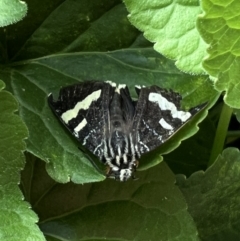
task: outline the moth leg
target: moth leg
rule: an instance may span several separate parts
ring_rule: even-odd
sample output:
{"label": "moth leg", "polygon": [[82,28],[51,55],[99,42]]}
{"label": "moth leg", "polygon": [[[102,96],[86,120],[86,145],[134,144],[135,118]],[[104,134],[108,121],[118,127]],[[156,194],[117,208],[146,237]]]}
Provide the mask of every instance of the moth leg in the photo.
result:
{"label": "moth leg", "polygon": [[115,176],[112,175],[112,171],[110,167],[111,166],[106,166],[106,170],[105,168],[106,172],[105,170],[105,175],[107,178],[116,179]]}
{"label": "moth leg", "polygon": [[108,166],[106,166],[106,171],[105,172],[107,177],[110,177],[110,172],[111,168]]}
{"label": "moth leg", "polygon": [[[137,159],[134,164],[135,166],[135,171],[137,169],[139,165],[139,161]],[[132,176],[133,181],[134,180],[138,180],[139,178],[135,176],[135,172]]]}

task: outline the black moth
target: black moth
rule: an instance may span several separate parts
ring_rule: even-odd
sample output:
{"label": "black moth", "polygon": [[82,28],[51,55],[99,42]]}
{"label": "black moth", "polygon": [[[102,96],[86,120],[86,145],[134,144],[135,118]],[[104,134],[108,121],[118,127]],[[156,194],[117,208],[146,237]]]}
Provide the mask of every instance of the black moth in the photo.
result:
{"label": "black moth", "polygon": [[125,181],[132,177],[134,178],[134,174],[138,165],[138,161],[142,154],[146,153],[158,147],[165,142],[198,112],[206,105],[204,104],[195,107],[187,111],[180,110],[180,106],[181,96],[177,93],[155,86],[146,87],[144,86],[134,86],[138,95],[138,101],[132,100],[127,86],[123,84],[117,85],[110,81],[103,82],[99,81],[87,81],[85,82],[61,88],[59,95],[58,100],[54,102],[52,94],[49,93],[48,102],[52,110],[68,129],[78,140],[84,146],[108,166],[107,177],[115,178],[116,180]]}

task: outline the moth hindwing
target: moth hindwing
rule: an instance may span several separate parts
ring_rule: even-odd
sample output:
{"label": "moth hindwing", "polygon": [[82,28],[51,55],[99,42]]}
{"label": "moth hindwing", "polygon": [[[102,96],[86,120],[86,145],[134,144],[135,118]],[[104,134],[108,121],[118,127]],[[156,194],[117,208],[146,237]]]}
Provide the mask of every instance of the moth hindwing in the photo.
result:
{"label": "moth hindwing", "polygon": [[107,177],[111,177],[121,181],[125,181],[134,175],[141,155],[150,151],[158,147],[165,142],[207,104],[198,105],[188,111],[184,111],[180,109],[181,96],[177,93],[155,86],[146,87],[134,86],[138,95],[138,101],[133,101],[126,85],[122,84],[118,85],[110,81],[103,82],[99,81],[87,81],[85,82],[61,88],[58,99],[55,102],[51,93],[48,97],[48,102],[51,109],[73,135],[77,138],[79,142],[95,155],[105,164],[108,166]]}

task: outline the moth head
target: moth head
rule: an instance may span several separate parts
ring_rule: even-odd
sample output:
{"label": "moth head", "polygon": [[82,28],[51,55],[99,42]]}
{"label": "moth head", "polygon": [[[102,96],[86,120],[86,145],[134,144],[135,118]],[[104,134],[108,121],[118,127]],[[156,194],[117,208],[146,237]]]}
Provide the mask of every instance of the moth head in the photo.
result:
{"label": "moth head", "polygon": [[112,178],[116,180],[121,181],[121,182],[126,181],[130,178],[136,179],[134,175],[134,174],[136,171],[137,165],[138,167],[138,162],[136,161],[132,163],[129,163],[129,165],[125,167],[121,167],[117,166],[111,167],[108,168],[106,176],[109,178]]}

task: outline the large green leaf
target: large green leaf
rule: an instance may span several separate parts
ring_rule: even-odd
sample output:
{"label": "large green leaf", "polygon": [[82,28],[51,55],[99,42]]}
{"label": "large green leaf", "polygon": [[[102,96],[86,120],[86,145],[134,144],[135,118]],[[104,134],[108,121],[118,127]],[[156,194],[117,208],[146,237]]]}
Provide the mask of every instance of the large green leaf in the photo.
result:
{"label": "large green leaf", "polygon": [[[30,160],[24,172],[24,179],[23,184],[28,191],[24,194],[29,197],[33,207],[40,217],[40,227],[47,239],[52,240],[53,236],[57,240],[107,240],[111,241],[116,240],[137,240],[148,241],[153,240],[176,241],[199,241],[194,222],[188,212],[185,201],[177,186],[174,185],[175,181],[175,177],[165,163],[161,163],[158,167],[150,169],[137,175],[139,179],[135,181],[131,180],[126,183],[120,183],[109,179],[103,182],[99,183],[80,185],[76,185],[72,183],[64,184],[55,183],[44,171],[45,169],[42,162]],[[30,189],[26,187],[31,183]]]}
{"label": "large green leaf", "polygon": [[199,29],[203,37],[211,46],[208,50],[208,57],[203,64],[208,73],[216,78],[215,87],[218,91],[226,91],[224,98],[225,102],[230,106],[236,108],[240,108],[239,93],[240,83],[239,79],[240,73],[240,60],[239,55],[240,43],[239,39],[240,31],[240,0],[202,0],[202,7],[205,12],[203,17],[199,19],[198,24]]}
{"label": "large green leaf", "polygon": [[[5,72],[4,77],[7,81],[8,85],[18,99],[21,105],[20,114],[26,123],[29,129],[30,135],[28,143],[28,150],[32,153],[48,163],[47,168],[50,175],[56,180],[63,182],[71,180],[77,183],[89,182],[102,180],[104,177],[97,171],[92,166],[88,159],[77,148],[79,144],[69,135],[51,112],[47,104],[47,96],[51,91],[56,96],[60,87],[75,83],[82,80],[89,79],[98,79],[105,80],[110,79],[118,83],[124,83],[129,85],[131,93],[135,96],[134,89],[134,84],[147,85],[156,84],[168,88],[173,87],[184,96],[184,105],[188,108],[211,99],[210,104],[213,103],[217,94],[213,89],[210,81],[203,77],[195,77],[189,76],[178,71],[174,66],[172,62],[167,60],[151,49],[131,49],[105,53],[82,53],[55,55],[26,62],[16,64],[9,72]],[[161,148],[161,153],[168,153],[179,145],[181,140],[193,135],[197,130],[197,124],[206,114],[206,110],[190,124],[188,124],[166,145]],[[156,156],[147,157],[140,163],[150,166],[156,165],[160,159]]]}
{"label": "large green leaf", "polygon": [[52,10],[52,12],[45,18],[43,23],[37,28],[27,40],[24,45],[17,54],[13,60],[17,60],[33,58],[44,56],[55,53],[85,51],[109,51],[114,49],[127,47],[134,42],[139,33],[129,22],[127,18],[127,12],[124,5],[118,0],[109,1],[109,0],[98,1],[92,0],[87,1],[81,0],[77,1],[73,0],[68,0],[63,2],[60,6]]}
{"label": "large green leaf", "polygon": [[177,176],[177,182],[185,197],[188,204],[189,211],[196,223],[201,240],[206,241],[211,241],[240,240],[240,229],[239,231],[240,222],[240,154],[238,149],[234,148],[228,148],[220,155],[214,164],[205,172],[200,171],[195,173],[188,179],[181,175]]}
{"label": "large green leaf", "polygon": [[144,32],[144,36],[150,41],[155,43],[154,48],[164,55],[172,59],[176,60],[176,66],[183,71],[196,74],[205,73],[202,67],[202,63],[203,59],[206,55],[206,48],[207,46],[200,36],[196,27],[196,21],[198,16],[202,11],[199,5],[199,0],[180,0],[176,1],[166,0],[158,1],[160,0],[124,0],[125,3],[130,13],[129,18],[133,25]]}
{"label": "large green leaf", "polygon": [[18,115],[14,114],[18,109],[18,105],[11,93],[2,90],[4,87],[4,83],[0,80],[0,160],[0,218],[0,239],[5,241],[26,240],[32,240],[41,241],[46,240],[36,224],[38,218],[35,213],[30,210],[30,206],[27,202],[23,201],[23,196],[19,189],[18,185],[20,181],[20,171],[24,168],[25,160],[23,152],[26,148],[25,144],[23,140],[29,135],[26,127]]}

